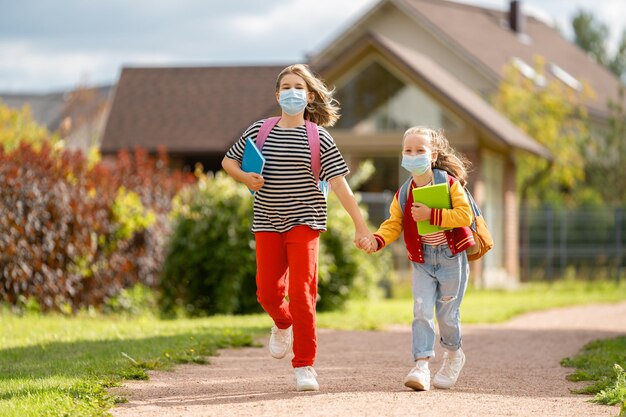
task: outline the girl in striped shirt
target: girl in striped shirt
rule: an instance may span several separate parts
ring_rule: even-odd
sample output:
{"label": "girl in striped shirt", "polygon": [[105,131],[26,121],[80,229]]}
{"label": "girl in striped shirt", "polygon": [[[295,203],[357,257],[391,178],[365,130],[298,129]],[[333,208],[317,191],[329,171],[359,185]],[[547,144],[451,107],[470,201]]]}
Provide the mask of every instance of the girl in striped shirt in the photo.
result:
{"label": "girl in striped shirt", "polygon": [[318,185],[311,166],[312,157],[304,120],[315,123],[318,127],[320,146],[320,166],[319,179],[327,181],[354,222],[355,228],[355,243],[364,238],[372,238],[352,192],[345,179],[349,170],[333,139],[323,126],[332,126],[339,117],[339,109],[328,88],[306,65],[297,64],[285,68],[277,77],[275,96],[282,110],[281,118],[269,133],[263,145],[262,152],[266,160],[262,175],[242,171],[241,166],[246,138],[256,139],[264,120],[253,123],[227,153],[222,162],[223,169],[232,177],[254,191],[254,215],[252,231],[255,235],[257,268],[256,284],[258,301],[274,321],[269,344],[270,355],[280,360],[293,347],[292,365],[295,369],[297,391],[319,390],[313,366],[317,348],[315,321],[315,309],[317,294],[317,270],[319,234],[326,229],[326,200]]}

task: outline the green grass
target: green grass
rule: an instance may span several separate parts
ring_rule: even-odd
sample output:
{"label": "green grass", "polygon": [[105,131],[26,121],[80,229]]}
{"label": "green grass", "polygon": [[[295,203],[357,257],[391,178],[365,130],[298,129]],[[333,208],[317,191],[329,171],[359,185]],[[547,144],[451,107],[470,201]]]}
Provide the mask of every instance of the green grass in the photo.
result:
{"label": "green grass", "polygon": [[[469,289],[466,294],[461,306],[461,319],[464,324],[479,323],[494,323],[506,321],[522,313],[572,305],[600,302],[616,302],[626,300],[626,281],[616,284],[612,282],[581,282],[576,281],[551,284],[538,283],[528,284],[515,291],[492,291]],[[379,329],[391,324],[411,324],[413,303],[409,288],[400,287],[396,291],[400,298],[374,301],[349,301],[343,311],[318,314],[318,326],[345,329]]]}
{"label": "green grass", "polygon": [[214,317],[209,319],[162,321],[152,317],[131,318],[104,316],[90,317],[84,314],[78,317],[29,315],[20,317],[3,312],[0,317],[0,416],[100,416],[116,402],[122,400],[108,395],[105,388],[119,385],[123,379],[147,379],[146,371],[152,369],[165,369],[176,363],[196,362],[203,363],[220,347],[253,345],[253,337],[258,330],[266,328],[267,321],[260,317],[247,320],[243,317],[235,319]]}
{"label": "green grass", "polygon": [[[220,347],[253,345],[255,336],[266,333],[272,322],[265,314],[243,316],[219,316],[197,319],[160,320],[149,314],[138,316],[80,314],[76,316],[27,314],[20,317],[0,308],[0,415],[10,417],[49,416],[101,416],[120,399],[107,394],[106,388],[118,385],[125,379],[147,379],[146,371],[152,369],[166,369],[177,363],[191,362],[202,363]],[[566,305],[593,302],[611,302],[626,299],[626,282],[620,285],[601,283],[566,283],[551,286],[537,284],[529,285],[516,292],[469,290],[462,305],[462,322],[467,323],[486,323],[503,321],[523,312]],[[388,325],[398,323],[409,325],[412,319],[412,300],[406,296],[400,299],[370,301],[362,300],[349,302],[343,311],[317,314],[319,327],[342,329],[381,329]]]}
{"label": "green grass", "polygon": [[572,381],[592,381],[592,384],[580,389],[574,392],[585,394],[594,394],[594,402],[611,405],[620,405],[620,416],[626,416],[626,371],[626,335],[612,339],[598,340],[588,343],[576,357],[562,359],[561,365],[578,369],[567,378]]}

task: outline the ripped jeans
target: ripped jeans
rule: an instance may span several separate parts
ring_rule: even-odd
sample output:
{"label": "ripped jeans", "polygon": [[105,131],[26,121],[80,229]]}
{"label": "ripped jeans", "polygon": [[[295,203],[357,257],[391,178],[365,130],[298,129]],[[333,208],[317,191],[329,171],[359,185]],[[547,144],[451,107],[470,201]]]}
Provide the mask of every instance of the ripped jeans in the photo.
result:
{"label": "ripped jeans", "polygon": [[445,244],[437,246],[423,245],[424,257],[424,263],[418,263],[412,262],[412,291],[414,302],[414,317],[412,325],[412,351],[414,359],[435,356],[434,346],[435,336],[433,310],[436,309],[436,314],[439,330],[441,346],[448,350],[457,350],[461,347],[460,306],[467,287],[469,272],[469,265],[465,251],[453,256],[448,246]]}

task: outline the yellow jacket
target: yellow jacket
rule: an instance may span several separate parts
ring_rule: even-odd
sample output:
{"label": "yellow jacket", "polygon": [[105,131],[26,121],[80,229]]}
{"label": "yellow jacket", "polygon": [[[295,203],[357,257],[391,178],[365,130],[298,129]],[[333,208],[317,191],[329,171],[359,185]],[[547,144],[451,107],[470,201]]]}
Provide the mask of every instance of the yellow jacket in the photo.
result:
{"label": "yellow jacket", "polygon": [[[472,210],[466,193],[461,183],[452,176],[448,174],[452,209],[431,209],[430,224],[453,228],[445,232],[448,244],[453,254],[461,252],[474,244],[474,238],[469,226],[473,219]],[[407,200],[404,213],[398,200],[400,192],[398,189],[390,206],[390,218],[383,222],[375,234],[379,250],[397,239],[403,231],[410,260],[417,262],[423,262],[423,255],[421,237],[417,231],[417,225],[411,214],[411,208],[413,204],[412,190],[416,186],[412,180],[407,195]]]}

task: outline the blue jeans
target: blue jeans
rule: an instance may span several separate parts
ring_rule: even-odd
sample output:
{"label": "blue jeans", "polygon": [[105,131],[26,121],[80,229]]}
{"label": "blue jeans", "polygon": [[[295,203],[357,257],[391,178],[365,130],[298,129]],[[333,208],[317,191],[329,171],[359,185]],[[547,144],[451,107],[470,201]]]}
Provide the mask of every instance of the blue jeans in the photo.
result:
{"label": "blue jeans", "polygon": [[435,334],[433,312],[435,307],[440,336],[440,344],[446,349],[454,351],[461,348],[460,305],[466,290],[469,274],[469,265],[465,251],[453,256],[448,246],[445,244],[438,246],[423,245],[425,263],[412,263],[412,291],[414,302],[414,319],[412,325],[412,352],[415,359],[435,356],[434,348]]}

